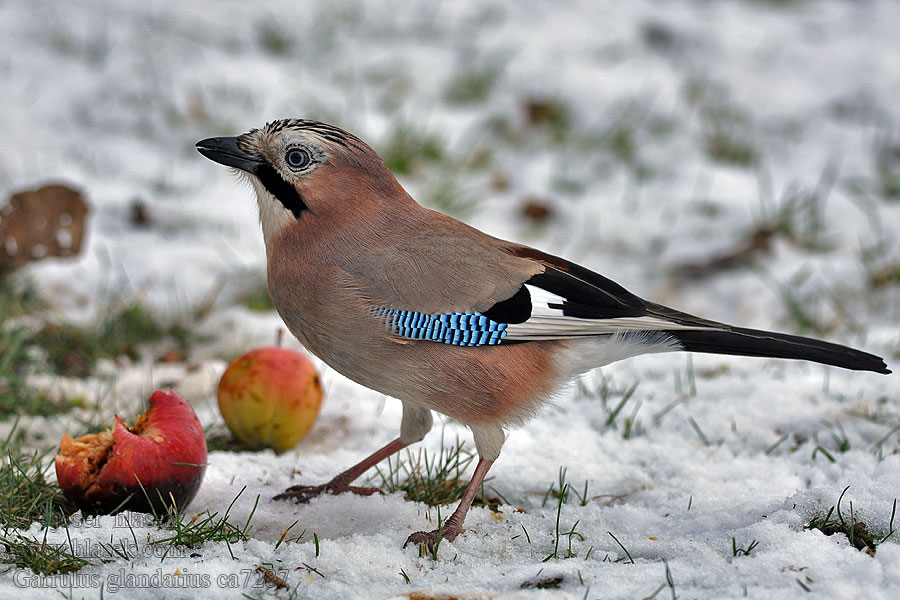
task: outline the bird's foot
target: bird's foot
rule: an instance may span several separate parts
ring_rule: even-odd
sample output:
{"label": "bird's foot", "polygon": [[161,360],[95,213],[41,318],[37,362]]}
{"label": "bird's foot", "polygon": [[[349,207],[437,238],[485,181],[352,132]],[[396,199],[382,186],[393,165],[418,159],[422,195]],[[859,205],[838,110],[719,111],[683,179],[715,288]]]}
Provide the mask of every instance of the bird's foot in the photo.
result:
{"label": "bird's foot", "polygon": [[306,503],[315,498],[324,494],[336,495],[348,492],[362,496],[369,496],[382,491],[378,488],[372,487],[351,486],[344,484],[337,484],[330,482],[329,483],[313,486],[299,485],[290,487],[273,498],[275,500],[292,500],[296,503]]}
{"label": "bird's foot", "polygon": [[429,532],[421,531],[411,534],[403,545],[404,550],[410,544],[414,544],[424,549],[430,554],[434,553],[436,549],[442,541],[453,542],[458,535],[464,530],[460,527],[448,527],[446,522],[444,528],[433,530]]}

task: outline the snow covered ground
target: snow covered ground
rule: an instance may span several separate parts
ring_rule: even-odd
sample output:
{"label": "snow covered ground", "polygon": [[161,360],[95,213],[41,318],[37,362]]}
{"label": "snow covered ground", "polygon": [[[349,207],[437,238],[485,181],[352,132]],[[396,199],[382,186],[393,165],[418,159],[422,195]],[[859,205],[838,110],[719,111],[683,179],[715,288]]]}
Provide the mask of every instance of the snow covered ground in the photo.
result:
{"label": "snow covered ground", "polygon": [[[0,0],[0,193],[6,194],[55,179],[83,189],[92,205],[87,248],[77,260],[36,262],[27,272],[63,319],[89,323],[112,298],[137,298],[172,320],[184,316],[222,285],[211,312],[192,327],[205,338],[183,365],[119,364],[86,381],[43,378],[53,392],[101,399],[105,411],[132,414],[155,387],[172,384],[193,403],[206,426],[218,423],[213,387],[228,358],[273,339],[280,322],[274,312],[253,312],[240,300],[264,278],[264,251],[250,190],[192,148],[201,137],[236,134],[282,116],[317,118],[345,127],[391,157],[412,195],[495,235],[538,246],[604,273],[644,297],[720,321],[797,333],[804,324],[823,336],[880,354],[896,371],[900,358],[900,12],[893,0],[858,1],[408,2],[142,2]],[[430,558],[400,547],[411,531],[432,528],[437,511],[401,497],[325,497],[301,507],[269,500],[290,484],[321,482],[395,436],[400,406],[325,369],[326,404],[311,434],[287,454],[213,452],[202,489],[189,510],[223,513],[243,487],[229,518],[242,526],[259,498],[247,542],[211,544],[160,558],[143,540],[165,534],[151,525],[129,529],[113,516],[70,525],[67,533],[86,551],[133,537],[148,554],[101,563],[53,580],[14,567],[0,574],[0,597],[56,598],[49,585],[74,598],[271,597],[274,590],[257,587],[256,565],[268,565],[291,586],[277,597],[371,598],[731,598],[894,598],[900,595],[900,533],[891,537],[871,556],[805,525],[831,508],[848,485],[841,510],[886,537],[900,481],[900,378],[803,364],[728,357],[644,356],[606,367],[566,390],[533,421],[511,432],[488,485],[507,499],[498,513],[475,507],[467,519],[468,532]],[[769,224],[766,250],[747,253],[749,264],[690,280],[683,269],[733,252]],[[76,429],[79,413],[23,420],[19,426],[40,434],[45,445]],[[468,431],[441,421],[421,445],[433,452]],[[563,466],[572,489],[566,505],[544,497]],[[136,228],[128,216],[136,199],[147,205],[151,225]],[[543,219],[523,215],[528,201],[551,212]],[[295,519],[289,538],[305,531],[300,541],[277,543]],[[635,384],[620,413],[613,410]],[[47,539],[64,542],[62,528]]]}

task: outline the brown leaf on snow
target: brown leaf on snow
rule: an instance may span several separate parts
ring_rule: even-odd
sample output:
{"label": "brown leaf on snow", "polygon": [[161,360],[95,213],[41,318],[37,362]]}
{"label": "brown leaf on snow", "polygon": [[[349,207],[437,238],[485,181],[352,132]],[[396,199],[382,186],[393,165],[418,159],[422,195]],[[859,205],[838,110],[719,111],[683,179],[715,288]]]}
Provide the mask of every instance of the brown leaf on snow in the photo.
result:
{"label": "brown leaf on snow", "polygon": [[0,270],[20,268],[26,263],[50,257],[76,256],[80,252],[85,230],[85,218],[88,212],[88,205],[79,191],[60,184],[52,184],[30,191],[25,191],[13,194],[6,205],[0,208]]}

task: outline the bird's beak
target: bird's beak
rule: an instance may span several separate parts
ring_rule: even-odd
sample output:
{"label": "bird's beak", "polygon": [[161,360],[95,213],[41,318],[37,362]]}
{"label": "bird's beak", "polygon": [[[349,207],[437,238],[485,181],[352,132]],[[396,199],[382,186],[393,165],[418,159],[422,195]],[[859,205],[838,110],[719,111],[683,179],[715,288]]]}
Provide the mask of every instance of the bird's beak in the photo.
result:
{"label": "bird's beak", "polygon": [[264,162],[262,158],[246,152],[239,148],[237,143],[238,137],[215,137],[202,140],[196,143],[197,150],[207,158],[221,164],[243,170],[252,173]]}

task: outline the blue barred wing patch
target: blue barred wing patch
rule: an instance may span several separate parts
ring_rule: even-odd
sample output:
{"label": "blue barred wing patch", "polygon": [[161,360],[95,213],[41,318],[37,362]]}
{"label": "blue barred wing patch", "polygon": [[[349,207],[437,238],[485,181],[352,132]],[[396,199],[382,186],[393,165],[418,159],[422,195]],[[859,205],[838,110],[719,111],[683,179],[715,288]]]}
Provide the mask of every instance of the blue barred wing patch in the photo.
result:
{"label": "blue barred wing patch", "polygon": [[499,344],[506,335],[507,324],[492,320],[478,312],[463,313],[459,312],[439,314],[428,314],[415,311],[377,308],[376,313],[384,318],[392,332],[409,339],[434,341],[452,345],[473,347]]}

